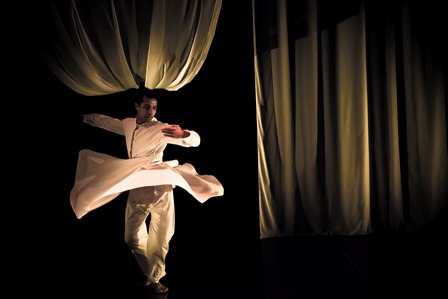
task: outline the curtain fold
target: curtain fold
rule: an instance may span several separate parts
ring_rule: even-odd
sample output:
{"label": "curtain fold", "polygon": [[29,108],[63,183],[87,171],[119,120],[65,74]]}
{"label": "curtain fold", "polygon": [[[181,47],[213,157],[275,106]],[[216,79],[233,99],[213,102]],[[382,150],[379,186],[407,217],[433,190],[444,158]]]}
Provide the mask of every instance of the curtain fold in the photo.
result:
{"label": "curtain fold", "polygon": [[53,21],[48,24],[49,40],[41,50],[43,60],[56,77],[71,89],[82,95],[91,96],[111,94],[139,87],[141,83],[151,89],[177,90],[192,81],[205,61],[214,36],[222,3],[222,0],[185,0],[181,1],[169,0],[103,0],[91,2],[73,0],[49,1],[52,12],[50,16]]}
{"label": "curtain fold", "polygon": [[442,31],[439,9],[433,2],[393,1],[300,1],[278,0],[274,1],[253,1],[254,51],[256,91],[259,174],[260,230],[261,238],[290,235],[325,234],[355,235],[383,231],[417,231],[427,228],[447,208],[448,178],[444,58],[438,40]]}
{"label": "curtain fold", "polygon": [[206,58],[214,36],[221,6],[221,1],[154,1],[154,8],[151,28],[149,48],[149,53],[146,65],[146,86],[151,89],[160,88],[171,90],[177,90],[192,80],[200,70]]}
{"label": "curtain fold", "polygon": [[433,219],[445,202],[447,193],[447,173],[448,161],[447,157],[445,97],[443,71],[437,55],[428,46],[425,34],[421,32],[421,24],[414,22],[410,4],[404,3],[403,8],[403,72],[406,119],[407,152],[408,158],[409,203],[410,223],[411,227],[421,227]]}

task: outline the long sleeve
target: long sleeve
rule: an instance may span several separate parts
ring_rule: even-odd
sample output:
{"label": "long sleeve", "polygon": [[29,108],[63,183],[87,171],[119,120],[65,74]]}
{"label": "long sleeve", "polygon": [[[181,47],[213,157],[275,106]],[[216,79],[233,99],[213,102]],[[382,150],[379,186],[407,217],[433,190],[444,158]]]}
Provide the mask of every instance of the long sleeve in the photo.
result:
{"label": "long sleeve", "polygon": [[185,130],[191,134],[188,137],[184,138],[179,138],[165,137],[164,140],[167,143],[178,145],[186,147],[195,147],[199,146],[201,141],[200,136],[196,131],[189,130]]}
{"label": "long sleeve", "polygon": [[97,127],[122,135],[124,135],[124,131],[122,121],[118,119],[110,117],[105,115],[94,113],[90,114],[88,114],[84,115],[83,120],[84,123]]}

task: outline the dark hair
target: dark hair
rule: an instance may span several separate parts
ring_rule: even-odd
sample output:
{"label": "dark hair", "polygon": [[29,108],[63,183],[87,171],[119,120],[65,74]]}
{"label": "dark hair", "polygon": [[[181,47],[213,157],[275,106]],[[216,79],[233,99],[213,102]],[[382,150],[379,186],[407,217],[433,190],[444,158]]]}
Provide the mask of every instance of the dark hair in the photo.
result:
{"label": "dark hair", "polygon": [[137,95],[134,101],[135,101],[136,104],[140,105],[143,101],[144,97],[145,97],[158,100],[160,93],[158,90],[155,90],[140,86],[138,90]]}

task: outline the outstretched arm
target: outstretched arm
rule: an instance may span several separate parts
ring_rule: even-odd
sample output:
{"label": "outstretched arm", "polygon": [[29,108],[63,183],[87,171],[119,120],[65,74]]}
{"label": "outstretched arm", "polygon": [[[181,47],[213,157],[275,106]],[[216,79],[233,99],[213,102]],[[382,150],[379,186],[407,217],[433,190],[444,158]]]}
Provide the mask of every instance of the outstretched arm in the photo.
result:
{"label": "outstretched arm", "polygon": [[121,120],[104,115],[95,113],[91,113],[93,114],[86,114],[82,115],[82,121],[87,124],[107,130],[117,134],[124,135],[123,125]]}

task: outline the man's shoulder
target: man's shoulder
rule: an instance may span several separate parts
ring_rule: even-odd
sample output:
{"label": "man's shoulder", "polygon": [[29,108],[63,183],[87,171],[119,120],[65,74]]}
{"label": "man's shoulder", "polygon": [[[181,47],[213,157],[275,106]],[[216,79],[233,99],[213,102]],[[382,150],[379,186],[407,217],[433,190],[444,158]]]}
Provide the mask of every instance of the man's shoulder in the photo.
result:
{"label": "man's shoulder", "polygon": [[136,122],[136,118],[134,117],[128,117],[121,120],[121,121],[125,123],[129,123],[134,122],[134,123]]}

